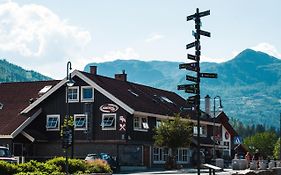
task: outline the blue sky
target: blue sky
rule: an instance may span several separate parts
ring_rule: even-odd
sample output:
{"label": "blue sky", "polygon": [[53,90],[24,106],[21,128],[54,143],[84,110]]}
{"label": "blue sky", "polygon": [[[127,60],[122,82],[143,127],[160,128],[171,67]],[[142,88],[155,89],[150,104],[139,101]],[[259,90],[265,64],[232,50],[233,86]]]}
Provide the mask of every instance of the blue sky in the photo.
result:
{"label": "blue sky", "polygon": [[222,0],[192,0],[99,0],[85,0],[81,1],[67,0],[20,0],[14,1],[0,0],[0,53],[2,58],[27,69],[32,69],[49,76],[59,79],[64,78],[66,70],[66,62],[70,60],[74,69],[82,70],[87,63],[108,61],[119,59],[159,60],[174,61],[186,61],[186,53],[193,53],[193,49],[186,50],[185,45],[195,40],[191,34],[194,29],[194,21],[186,22],[186,16],[193,14],[198,6],[201,11],[210,10],[212,15],[202,18],[202,29],[211,32],[212,38],[202,38],[202,61],[221,62],[231,59],[238,53],[247,48],[262,51],[281,59],[281,35],[279,31],[281,27],[280,12],[281,2],[277,0],[258,1],[254,0],[234,0],[230,1]]}

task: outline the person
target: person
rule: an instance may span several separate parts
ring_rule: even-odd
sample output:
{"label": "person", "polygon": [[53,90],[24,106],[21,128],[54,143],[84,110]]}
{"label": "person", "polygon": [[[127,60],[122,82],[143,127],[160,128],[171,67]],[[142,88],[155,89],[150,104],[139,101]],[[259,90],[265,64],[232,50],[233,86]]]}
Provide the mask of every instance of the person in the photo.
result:
{"label": "person", "polygon": [[245,156],[245,158],[247,162],[247,167],[249,167],[251,159],[251,156],[249,152],[247,152]]}

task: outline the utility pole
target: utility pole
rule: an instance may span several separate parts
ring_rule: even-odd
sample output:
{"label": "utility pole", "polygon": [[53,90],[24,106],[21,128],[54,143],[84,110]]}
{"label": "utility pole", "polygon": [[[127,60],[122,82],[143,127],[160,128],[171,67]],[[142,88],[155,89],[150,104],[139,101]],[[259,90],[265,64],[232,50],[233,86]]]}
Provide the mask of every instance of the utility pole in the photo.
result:
{"label": "utility pole", "polygon": [[194,61],[196,62],[188,63],[184,63],[179,65],[179,69],[184,69],[195,72],[195,78],[194,76],[186,75],[186,80],[194,82],[196,84],[190,84],[178,85],[178,90],[185,90],[186,93],[192,93],[196,95],[188,98],[186,102],[187,102],[188,110],[195,110],[195,112],[197,119],[197,144],[198,142],[197,149],[197,169],[198,175],[200,175],[200,166],[201,162],[200,157],[200,118],[201,114],[200,109],[200,78],[217,78],[217,74],[211,73],[200,73],[200,60],[201,50],[200,39],[200,35],[205,35],[203,36],[209,37],[211,36],[210,32],[204,31],[200,29],[201,27],[201,17],[207,16],[210,15],[210,10],[205,11],[200,13],[198,7],[195,14],[188,16],[187,17],[187,21],[192,20],[196,21],[195,22],[195,26],[196,32],[192,31],[193,36],[195,37],[195,41],[186,45],[186,49],[189,49],[195,47],[195,55],[188,54],[186,58]]}

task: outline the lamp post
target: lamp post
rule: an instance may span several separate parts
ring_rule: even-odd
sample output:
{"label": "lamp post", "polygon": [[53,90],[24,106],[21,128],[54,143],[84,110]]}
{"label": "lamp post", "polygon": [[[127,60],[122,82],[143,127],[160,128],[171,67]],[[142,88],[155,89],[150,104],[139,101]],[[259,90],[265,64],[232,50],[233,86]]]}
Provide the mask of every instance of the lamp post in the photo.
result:
{"label": "lamp post", "polygon": [[215,149],[215,125],[216,111],[216,99],[219,99],[219,109],[221,110],[223,107],[221,101],[221,97],[217,95],[217,96],[214,97],[213,104],[213,140],[214,138],[213,147],[213,154],[214,158],[216,158]]}
{"label": "lamp post", "polygon": [[68,88],[74,85],[75,82],[73,81],[71,77],[71,73],[69,73],[69,70],[72,70],[71,63],[72,62],[68,61],[67,66],[67,74],[66,79],[67,77],[66,86],[66,128],[63,132],[65,138],[63,138],[64,145],[63,146],[65,149],[66,165],[65,170],[67,175],[68,173],[68,148],[70,143],[72,146],[72,141],[73,133],[71,129],[70,129],[68,124],[69,120],[69,98],[68,94],[69,90]]}

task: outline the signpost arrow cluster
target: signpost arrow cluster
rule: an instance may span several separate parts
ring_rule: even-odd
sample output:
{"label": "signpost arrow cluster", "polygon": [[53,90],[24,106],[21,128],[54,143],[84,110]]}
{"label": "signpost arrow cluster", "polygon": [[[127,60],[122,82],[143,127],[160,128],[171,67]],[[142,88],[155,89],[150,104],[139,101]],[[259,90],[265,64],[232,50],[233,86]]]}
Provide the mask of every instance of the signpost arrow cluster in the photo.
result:
{"label": "signpost arrow cluster", "polygon": [[[200,98],[200,78],[217,78],[217,74],[215,73],[200,73],[200,57],[201,53],[200,36],[203,35],[201,36],[211,37],[211,33],[207,31],[201,30],[201,17],[204,17],[210,15],[210,10],[199,12],[199,10],[197,7],[196,12],[196,13],[186,17],[187,21],[192,20],[196,21],[195,22],[195,27],[196,31],[192,31],[192,35],[195,37],[195,41],[186,45],[186,49],[189,49],[195,47],[195,55],[187,54],[187,59],[195,61],[196,62],[179,64],[179,69],[184,69],[195,72],[196,73],[196,77],[188,75],[186,75],[186,80],[193,82],[195,84],[190,84],[178,85],[178,90],[183,90],[187,93],[192,93],[196,95],[189,97],[186,101],[186,106],[181,108],[181,110],[195,110],[196,115],[197,119],[197,133],[200,133]],[[197,169],[198,175],[200,175],[200,162],[201,164],[200,157],[200,134],[197,134],[197,140],[198,144],[197,149]]]}

